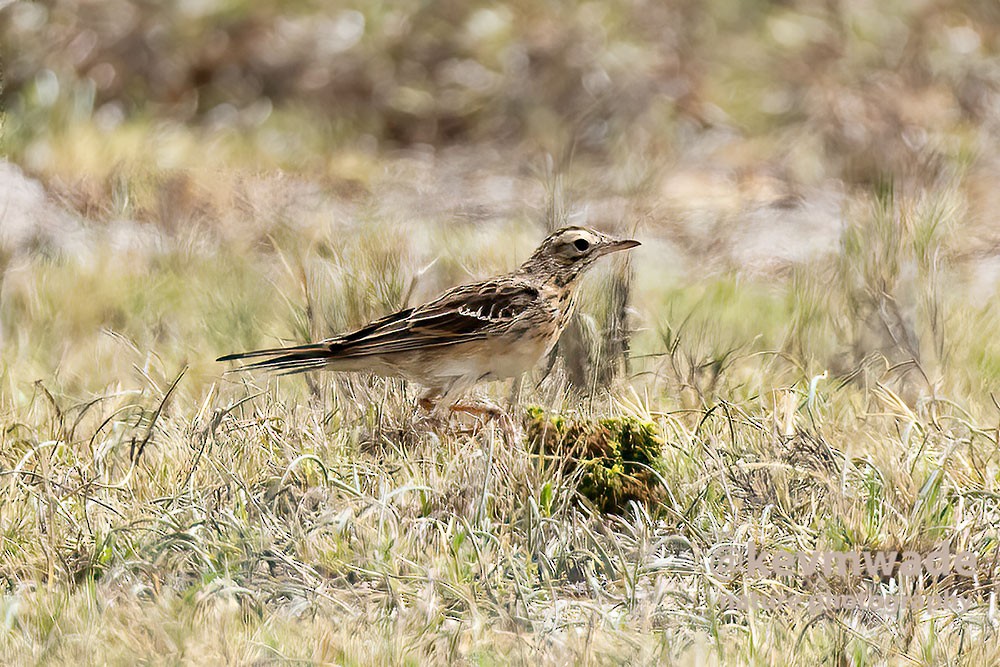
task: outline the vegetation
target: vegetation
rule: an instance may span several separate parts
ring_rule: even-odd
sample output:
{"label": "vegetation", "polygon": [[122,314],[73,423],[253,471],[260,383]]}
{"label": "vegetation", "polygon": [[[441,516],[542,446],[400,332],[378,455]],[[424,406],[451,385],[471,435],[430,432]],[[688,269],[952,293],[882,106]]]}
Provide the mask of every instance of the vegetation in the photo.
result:
{"label": "vegetation", "polygon": [[[529,407],[527,417],[527,440],[534,453],[562,468],[562,473],[576,479],[575,490],[601,513],[627,514],[633,503],[638,503],[655,512],[664,498],[663,471],[661,461],[662,442],[657,438],[656,425],[629,417],[607,418],[591,421],[548,415],[541,408]],[[543,490],[542,506],[547,509],[550,504],[551,492]]]}
{"label": "vegetation", "polygon": [[[4,71],[0,180],[0,657],[4,664],[428,663],[995,664],[1000,428],[997,184],[1000,14],[991,2],[687,1],[356,3],[205,1],[148,3],[0,2],[0,50]],[[517,267],[549,227],[568,221],[633,234],[644,244],[590,278],[573,331],[550,362],[524,381],[480,388],[512,418],[434,423],[415,406],[416,387],[363,375],[229,376],[212,360],[223,353],[326,336],[464,281]],[[771,552],[962,551],[975,554],[975,575],[908,576],[895,564],[885,577],[718,573],[719,554],[744,553],[749,542]],[[809,607],[818,594],[902,600],[919,595],[960,595],[971,607],[958,612],[908,604],[891,611]]]}

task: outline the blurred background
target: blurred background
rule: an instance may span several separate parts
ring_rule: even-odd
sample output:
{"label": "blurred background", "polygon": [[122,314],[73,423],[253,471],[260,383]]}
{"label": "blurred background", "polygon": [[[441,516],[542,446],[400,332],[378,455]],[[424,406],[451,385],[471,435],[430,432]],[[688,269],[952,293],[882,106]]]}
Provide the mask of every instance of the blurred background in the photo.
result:
{"label": "blurred background", "polygon": [[[632,266],[613,267],[589,317],[575,327],[590,362],[623,319],[648,336],[646,351],[659,355],[693,313],[708,311],[696,344],[712,347],[688,355],[715,363],[743,344],[792,353],[803,367],[851,373],[874,352],[890,360],[942,358],[950,347],[941,339],[942,295],[962,295],[966,318],[981,318],[1000,277],[1000,143],[1000,5],[972,0],[595,1],[591,2],[248,2],[240,0],[6,2],[0,1],[0,58],[3,64],[0,253],[4,350],[41,378],[58,372],[73,385],[91,385],[93,360],[62,352],[72,343],[114,358],[120,335],[140,357],[152,350],[212,374],[207,360],[229,349],[325,334],[462,281],[517,266],[549,227],[572,222],[635,234],[646,244],[634,260],[645,279],[631,284]],[[977,342],[977,371],[1000,368],[991,342]]]}
{"label": "blurred background", "polygon": [[[0,664],[134,662],[143,655],[201,664],[301,662],[329,664],[687,664],[759,663],[783,645],[786,665],[883,665],[895,654],[915,664],[999,664],[995,627],[1000,476],[1000,308],[1000,4],[995,0],[479,0],[328,2],[305,0],[0,0],[0,619]],[[219,354],[326,337],[463,283],[516,268],[553,226],[586,225],[641,240],[642,246],[603,261],[585,281],[579,313],[554,356],[526,382],[481,387],[516,420],[530,416],[526,439],[493,422],[478,428],[428,424],[405,383],[357,374],[224,375]],[[862,581],[707,576],[697,564],[753,539],[771,553],[952,549],[978,555],[976,577],[885,577]],[[976,600],[972,615],[939,615],[930,609],[803,614],[793,604],[741,613],[725,596],[870,590],[874,597],[957,591]],[[581,476],[544,439],[550,423],[601,459],[602,483],[581,497]],[[650,504],[611,519],[579,499],[618,497],[641,478]]]}

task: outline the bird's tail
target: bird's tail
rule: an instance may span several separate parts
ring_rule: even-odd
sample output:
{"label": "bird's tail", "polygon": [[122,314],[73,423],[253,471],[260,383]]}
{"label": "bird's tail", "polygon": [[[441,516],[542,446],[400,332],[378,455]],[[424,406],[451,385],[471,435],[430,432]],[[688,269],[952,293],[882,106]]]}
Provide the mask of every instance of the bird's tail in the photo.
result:
{"label": "bird's tail", "polygon": [[216,360],[222,362],[237,360],[255,359],[259,360],[236,367],[231,371],[242,371],[265,370],[278,372],[282,375],[294,374],[322,368],[327,365],[334,356],[329,343],[316,343],[292,347],[266,349],[223,355]]}

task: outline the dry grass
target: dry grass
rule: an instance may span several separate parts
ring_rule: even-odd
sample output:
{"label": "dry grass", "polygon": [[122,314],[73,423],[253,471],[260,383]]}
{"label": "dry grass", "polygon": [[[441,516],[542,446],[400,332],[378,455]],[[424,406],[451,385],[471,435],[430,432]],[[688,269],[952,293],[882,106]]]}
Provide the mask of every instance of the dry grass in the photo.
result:
{"label": "dry grass", "polygon": [[[150,3],[125,34],[103,16],[135,3],[0,3],[0,55],[6,66],[0,183],[0,662],[7,664],[772,664],[795,665],[996,664],[1000,453],[997,179],[1000,14],[988,3],[954,0],[927,3],[789,2],[377,3],[332,14],[316,3]],[[632,233],[644,242],[627,262],[610,262],[586,283],[583,311],[559,354],[525,381],[482,388],[508,409],[513,423],[430,423],[413,403],[417,388],[358,375],[278,378],[222,375],[218,354],[322,336],[430,297],[445,287],[516,267],[550,226],[567,222]],[[969,550],[979,558],[972,577],[719,576],[710,564],[752,542],[770,551]],[[592,452],[655,488],[606,503],[587,497],[586,462],[530,437],[539,423],[570,425],[578,444],[592,445],[616,424],[642,424],[659,450],[640,475],[610,449]],[[973,603],[965,612],[804,611],[796,604],[819,592],[888,596],[957,593]],[[733,602],[755,593],[790,602],[744,610]],[[358,40],[333,54],[330,38]],[[171,57],[131,58],[158,48]]]}
{"label": "dry grass", "polygon": [[[487,228],[463,228],[470,244],[454,247],[430,225],[407,237],[374,211],[365,226],[291,233],[278,226],[259,246],[226,246],[209,229],[159,251],[105,250],[93,260],[19,253],[8,261],[3,288],[4,335],[0,507],[4,624],[0,648],[7,662],[168,662],[473,663],[770,662],[778,645],[787,664],[879,664],[898,661],[990,663],[998,653],[993,623],[998,467],[995,344],[985,332],[994,315],[933,287],[950,274],[924,260],[946,252],[957,211],[893,198],[856,200],[857,219],[878,218],[850,235],[835,260],[816,260],[771,286],[721,276],[684,284],[647,253],[635,257],[631,374],[586,397],[567,388],[560,362],[543,382],[524,382],[512,416],[534,402],[571,416],[628,416],[653,425],[662,448],[655,504],[633,505],[620,516],[599,513],[577,495],[578,475],[558,457],[537,455],[520,433],[491,423],[430,425],[413,404],[414,390],[398,382],[335,376],[280,380],[223,376],[211,360],[219,352],[349,326],[462,277],[458,267],[482,274],[510,267],[518,254],[475,238],[493,238]],[[973,580],[718,579],[707,566],[712,553],[750,540],[765,547],[805,550],[916,549],[925,552],[940,542],[979,554],[979,573]],[[792,613],[789,608],[740,612],[726,595],[844,591],[961,592],[978,605],[963,614]],[[531,248],[531,229],[514,223],[519,247]],[[893,336],[893,323],[910,327],[906,336]],[[864,303],[871,321],[852,317]],[[879,259],[885,253],[915,274]],[[442,259],[413,281],[436,254]]]}

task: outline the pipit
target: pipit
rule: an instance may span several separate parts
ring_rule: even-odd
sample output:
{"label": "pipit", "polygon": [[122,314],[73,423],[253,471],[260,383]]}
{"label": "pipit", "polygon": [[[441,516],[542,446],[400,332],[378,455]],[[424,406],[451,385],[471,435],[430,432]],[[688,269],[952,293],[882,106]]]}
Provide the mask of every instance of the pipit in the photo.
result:
{"label": "pipit", "polygon": [[572,316],[581,275],[601,256],[640,245],[638,241],[616,239],[591,229],[569,226],[550,234],[517,271],[489,279],[452,288],[433,301],[388,315],[357,330],[307,345],[259,350],[222,356],[217,361],[260,359],[234,370],[268,370],[288,374],[322,369],[338,371],[367,371],[381,376],[402,377],[426,387],[419,400],[424,408],[440,407],[477,412],[455,401],[476,383],[518,376],[529,370],[552,349]]}

